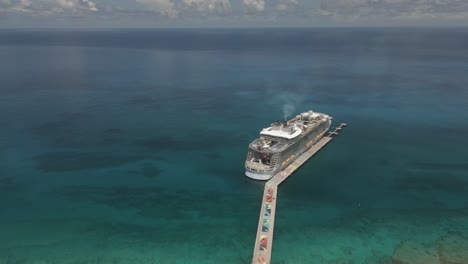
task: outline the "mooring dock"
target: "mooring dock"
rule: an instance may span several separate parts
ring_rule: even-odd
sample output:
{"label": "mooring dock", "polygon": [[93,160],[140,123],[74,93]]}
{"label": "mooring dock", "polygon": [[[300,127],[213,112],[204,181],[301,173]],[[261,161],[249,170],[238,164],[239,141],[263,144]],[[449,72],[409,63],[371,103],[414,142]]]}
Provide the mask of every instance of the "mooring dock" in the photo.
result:
{"label": "mooring dock", "polygon": [[262,198],[262,202],[259,219],[256,239],[253,254],[252,264],[269,264],[271,260],[272,247],[275,216],[278,186],[303,164],[323,147],[332,140],[332,135],[338,135],[338,131],[342,130],[343,127],[348,125],[346,123],[342,123],[332,132],[328,132],[329,134],[321,139],[315,144],[297,158],[289,165],[266,182],[264,189],[264,193]]}

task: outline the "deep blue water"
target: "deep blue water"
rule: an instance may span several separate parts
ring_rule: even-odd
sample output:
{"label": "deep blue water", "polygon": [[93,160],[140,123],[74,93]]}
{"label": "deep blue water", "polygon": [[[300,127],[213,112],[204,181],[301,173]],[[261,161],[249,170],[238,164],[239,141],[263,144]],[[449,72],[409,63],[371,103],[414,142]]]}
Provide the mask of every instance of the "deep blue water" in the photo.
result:
{"label": "deep blue water", "polygon": [[468,247],[468,33],[463,29],[333,29],[248,29],[52,31],[0,31],[0,263],[59,263],[250,263],[262,193],[261,183],[249,181],[243,174],[243,164],[249,142],[256,138],[260,130],[276,120],[284,118],[283,106],[293,105],[296,113],[311,109],[334,116],[335,123],[346,122],[349,126],[279,188],[272,263],[383,263],[399,257],[399,251],[409,240],[446,257],[459,249],[445,245],[454,239],[461,248]]}

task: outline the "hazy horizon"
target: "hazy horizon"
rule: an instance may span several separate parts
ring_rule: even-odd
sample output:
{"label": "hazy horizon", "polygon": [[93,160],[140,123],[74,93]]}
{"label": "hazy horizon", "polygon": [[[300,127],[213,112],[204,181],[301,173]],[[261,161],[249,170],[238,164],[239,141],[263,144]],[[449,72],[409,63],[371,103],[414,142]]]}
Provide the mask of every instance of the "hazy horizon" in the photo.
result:
{"label": "hazy horizon", "polygon": [[422,1],[404,0],[314,0],[310,1],[298,0],[152,0],[40,0],[33,1],[26,0],[0,0],[0,28],[216,28],[301,27],[440,27],[468,27],[468,2],[459,0],[426,0]]}
{"label": "hazy horizon", "polygon": [[128,31],[144,31],[177,30],[243,30],[247,31],[266,30],[281,30],[285,29],[298,30],[318,30],[322,29],[345,30],[376,30],[380,29],[391,30],[430,30],[434,29],[441,30],[447,29],[448,30],[464,30],[468,28],[468,26],[460,26],[439,25],[435,26],[315,26],[265,26],[257,27],[235,26],[211,26],[200,27],[196,26],[170,26],[152,27],[148,26],[134,27],[122,27],[118,26],[112,27],[48,27],[0,27],[0,31],[7,32],[7,31],[18,32],[39,31],[37,32],[54,31],[63,32],[81,31],[85,32],[102,31],[117,31],[121,30]]}

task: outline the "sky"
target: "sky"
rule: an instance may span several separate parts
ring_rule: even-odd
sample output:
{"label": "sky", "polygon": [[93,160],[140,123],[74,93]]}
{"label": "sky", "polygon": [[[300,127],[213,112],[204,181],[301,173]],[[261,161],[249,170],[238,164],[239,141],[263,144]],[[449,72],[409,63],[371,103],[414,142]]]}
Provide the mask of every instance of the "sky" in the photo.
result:
{"label": "sky", "polygon": [[417,27],[426,26],[468,26],[468,0],[0,0],[0,28],[140,28],[175,27],[284,27],[292,26],[305,27],[368,26],[413,26]]}

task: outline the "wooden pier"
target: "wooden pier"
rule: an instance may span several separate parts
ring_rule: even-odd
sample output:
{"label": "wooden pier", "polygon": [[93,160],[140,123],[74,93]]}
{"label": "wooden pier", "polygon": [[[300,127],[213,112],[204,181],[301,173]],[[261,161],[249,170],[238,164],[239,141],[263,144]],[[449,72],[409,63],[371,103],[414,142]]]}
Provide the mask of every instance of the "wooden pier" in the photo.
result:
{"label": "wooden pier", "polygon": [[342,123],[332,132],[328,132],[329,134],[321,139],[293,161],[293,162],[266,182],[264,189],[264,193],[262,198],[262,202],[259,219],[256,239],[253,254],[252,264],[270,264],[271,260],[272,247],[275,216],[278,186],[311,157],[319,151],[323,147],[332,140],[332,135],[338,135],[338,133],[343,127],[348,125],[346,123]]}

